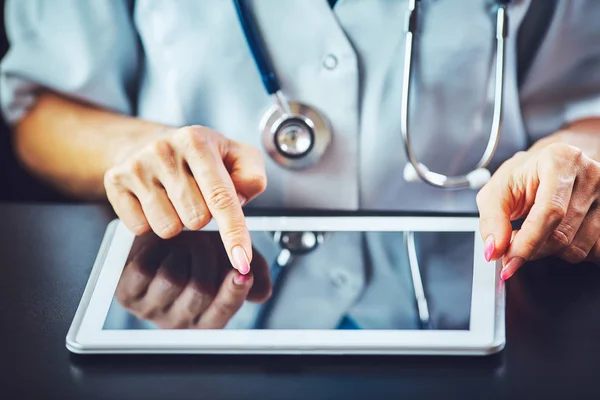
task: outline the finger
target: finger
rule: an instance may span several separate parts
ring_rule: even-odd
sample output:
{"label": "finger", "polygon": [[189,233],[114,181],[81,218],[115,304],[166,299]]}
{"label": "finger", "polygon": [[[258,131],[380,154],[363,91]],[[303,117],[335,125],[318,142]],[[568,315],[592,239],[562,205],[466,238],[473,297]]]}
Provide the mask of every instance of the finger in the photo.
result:
{"label": "finger", "polygon": [[254,255],[251,268],[252,268],[254,281],[247,298],[248,301],[259,303],[265,302],[272,294],[272,285],[269,266],[265,258],[258,252],[254,251]]}
{"label": "finger", "polygon": [[135,304],[141,300],[146,293],[149,286],[156,273],[161,262],[167,254],[166,249],[162,246],[151,243],[142,247],[127,263],[124,268],[116,288],[115,295],[120,304],[127,309],[135,308]]}
{"label": "finger", "polygon": [[160,237],[164,239],[168,239],[174,237],[182,231],[183,225],[177,213],[169,199],[162,185],[158,183],[152,185],[153,187],[148,190],[143,189],[143,194],[139,194],[139,191],[135,191],[138,197],[144,213],[153,231]]}
{"label": "finger", "polygon": [[561,251],[558,255],[561,258],[571,263],[576,264],[588,260],[594,246],[599,239],[600,229],[600,208],[596,202],[590,208],[587,215],[583,221],[575,236],[569,246]]}
{"label": "finger", "polygon": [[139,202],[132,192],[125,188],[114,184],[113,182],[115,178],[107,177],[109,178],[105,178],[105,187],[107,198],[111,204],[115,212],[129,230],[138,236],[146,233],[150,230],[150,226],[146,218]]}
{"label": "finger", "polygon": [[186,253],[179,251],[171,251],[165,259],[150,283],[146,292],[140,304],[139,312],[143,319],[152,319],[168,311],[177,297],[183,290],[189,279],[189,260]]}
{"label": "finger", "polygon": [[498,176],[481,189],[476,198],[480,216],[479,224],[481,237],[484,242],[484,254],[487,261],[496,260],[504,254],[508,248],[510,244],[512,232],[511,217],[512,211],[511,209],[513,196],[512,189],[508,181],[502,176]]}
{"label": "finger", "polygon": [[[594,190],[594,185],[590,185],[583,175],[582,177],[576,178],[569,205],[565,216],[557,227],[551,234],[547,241],[541,247],[537,253],[546,256],[556,254],[560,254],[570,247],[575,237],[580,230],[581,226],[589,212],[595,198],[593,194]],[[578,259],[581,254],[576,247],[565,252],[565,256],[574,260]]]}
{"label": "finger", "polygon": [[179,329],[183,328],[187,328],[198,321],[201,315],[212,302],[218,291],[218,287],[214,287],[214,280],[216,273],[216,257],[211,248],[206,246],[211,244],[204,234],[208,232],[196,233],[197,245],[191,249],[191,274],[190,279],[185,288],[173,304],[171,310],[174,316],[174,326]]}
{"label": "finger", "polygon": [[156,142],[154,152],[160,165],[160,181],[164,187],[169,199],[183,224],[187,228],[194,231],[203,228],[210,220],[211,216],[198,187],[187,166],[180,155],[169,141],[165,140]]}
{"label": "finger", "polygon": [[231,179],[237,192],[243,206],[260,194],[266,189],[267,181],[265,169],[264,158],[262,152],[252,146],[242,143],[232,141],[224,160],[226,166],[230,172]]}
{"label": "finger", "polygon": [[504,258],[504,267],[501,273],[502,279],[508,279],[528,260],[534,256],[544,242],[549,238],[565,217],[570,200],[576,176],[568,169],[555,164],[556,168],[538,168],[540,176],[533,206],[511,244]]}
{"label": "finger", "polygon": [[253,279],[252,275],[243,275],[236,271],[230,271],[222,285],[214,300],[200,318],[196,326],[198,329],[221,329],[225,327],[228,322],[243,304],[253,283]]}
{"label": "finger", "polygon": [[[223,163],[222,154],[227,154],[227,144],[221,142],[217,143],[212,143],[205,138],[199,137],[191,141],[192,145],[187,150],[186,159],[212,216],[218,225],[221,238],[226,249],[231,263],[234,267],[244,275],[250,271],[250,262],[252,257],[250,237],[241,205],[229,174]],[[200,133],[192,132],[199,135]]]}

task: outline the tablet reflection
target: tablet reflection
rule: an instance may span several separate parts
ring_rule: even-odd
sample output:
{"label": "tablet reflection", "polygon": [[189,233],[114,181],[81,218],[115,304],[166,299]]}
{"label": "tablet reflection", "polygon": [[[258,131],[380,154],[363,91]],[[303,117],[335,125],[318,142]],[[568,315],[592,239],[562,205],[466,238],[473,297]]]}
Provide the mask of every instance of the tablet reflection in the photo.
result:
{"label": "tablet reflection", "polygon": [[[351,329],[468,330],[470,325],[471,298],[473,283],[474,232],[329,232],[325,235],[305,235],[301,232],[285,232],[279,235],[275,232],[252,231],[253,257],[251,268],[252,280],[245,291],[235,290],[231,279],[237,272],[232,268],[217,231],[183,232],[171,240],[163,240],[151,234],[135,239],[104,324],[104,329]],[[295,251],[295,242],[310,246],[310,251]],[[411,248],[418,263],[411,262]]]}
{"label": "tablet reflection", "polygon": [[163,240],[151,234],[136,239],[116,289],[115,297],[122,307],[135,317],[152,323],[162,329],[218,329],[223,328],[246,300],[259,303],[265,301],[271,294],[271,285],[266,261],[255,248],[251,267],[250,280],[243,286],[236,285],[232,279],[239,274],[232,268],[218,233],[214,232],[185,232],[172,239]]}

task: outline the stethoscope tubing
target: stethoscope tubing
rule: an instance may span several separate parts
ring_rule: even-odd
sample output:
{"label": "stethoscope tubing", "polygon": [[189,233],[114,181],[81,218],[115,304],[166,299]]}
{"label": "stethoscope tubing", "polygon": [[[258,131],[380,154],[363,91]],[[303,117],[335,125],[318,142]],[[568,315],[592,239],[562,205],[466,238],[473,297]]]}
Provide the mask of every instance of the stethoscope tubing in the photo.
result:
{"label": "stethoscope tubing", "polygon": [[[403,79],[400,129],[404,145],[405,152],[409,162],[404,171],[404,177],[408,182],[419,179],[437,188],[452,189],[480,189],[489,179],[491,174],[486,168],[491,162],[499,145],[504,97],[505,56],[506,50],[505,41],[508,35],[508,22],[507,7],[511,0],[495,0],[496,11],[495,32],[496,41],[495,64],[494,103],[492,122],[487,145],[474,170],[467,174],[450,176],[429,170],[415,155],[412,148],[409,119],[410,109],[410,93],[413,62],[414,39],[417,29],[421,0],[410,0],[406,26],[405,57]],[[240,24],[267,93],[269,94],[284,118],[292,117],[291,107],[281,91],[281,87],[257,27],[246,0],[233,0]],[[280,157],[273,151],[270,136],[274,133],[269,126],[264,141],[271,150],[269,153],[277,163],[284,167],[295,169],[302,169],[314,165],[325,151],[314,154],[309,163]],[[328,143],[331,133],[327,131],[320,131],[324,136],[324,141]]]}
{"label": "stethoscope tubing", "polygon": [[[271,297],[263,304],[262,304],[259,309],[252,329],[265,329],[267,321],[271,313],[274,303],[278,297],[285,280],[296,256],[288,249],[282,247],[277,257],[269,269],[273,290]],[[415,239],[415,232],[404,232],[403,237],[407,252],[409,266],[411,274],[411,278],[419,321],[419,329],[429,329],[430,325],[430,316],[427,298],[424,288],[418,258]],[[305,254],[312,251],[318,247],[316,246],[302,253]]]}
{"label": "stethoscope tubing", "polygon": [[412,149],[410,130],[410,94],[414,47],[414,39],[417,29],[421,0],[410,0],[406,28],[405,51],[401,111],[401,131],[406,155],[415,172],[421,180],[437,188],[454,189],[464,189],[468,188],[477,189],[484,185],[489,178],[489,172],[483,171],[491,162],[499,144],[501,127],[504,97],[505,61],[506,48],[505,41],[508,35],[508,23],[507,6],[510,0],[496,0],[496,42],[494,98],[494,105],[491,129],[486,147],[480,159],[472,173],[456,176],[449,176],[431,171],[419,161]]}

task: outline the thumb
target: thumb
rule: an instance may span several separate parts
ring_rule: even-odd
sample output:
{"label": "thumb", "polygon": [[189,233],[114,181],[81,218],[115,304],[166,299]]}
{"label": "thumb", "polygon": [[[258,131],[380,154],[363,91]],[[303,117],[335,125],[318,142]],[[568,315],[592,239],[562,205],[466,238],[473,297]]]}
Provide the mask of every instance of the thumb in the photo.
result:
{"label": "thumb", "polygon": [[252,146],[243,143],[231,142],[228,153],[224,161],[229,170],[232,181],[240,199],[240,201],[243,205],[260,194],[266,189],[267,181],[264,160],[262,152]]}
{"label": "thumb", "polygon": [[502,257],[507,251],[511,241],[512,231],[512,227],[510,217],[512,213],[512,199],[513,195],[510,191],[508,185],[494,185],[490,182],[480,190],[477,196],[477,204],[480,216],[480,232],[481,236],[484,241],[484,254],[487,261],[496,260]]}

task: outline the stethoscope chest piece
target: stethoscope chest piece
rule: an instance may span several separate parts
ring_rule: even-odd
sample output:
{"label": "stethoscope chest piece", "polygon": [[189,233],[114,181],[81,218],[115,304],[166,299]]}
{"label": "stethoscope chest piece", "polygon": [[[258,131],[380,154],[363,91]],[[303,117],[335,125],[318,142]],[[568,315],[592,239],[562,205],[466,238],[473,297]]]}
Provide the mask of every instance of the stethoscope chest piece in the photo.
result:
{"label": "stethoscope chest piece", "polygon": [[322,158],[330,144],[332,137],[330,128],[326,120],[313,108],[305,104],[289,101],[289,113],[285,112],[278,104],[274,104],[265,114],[261,120],[260,127],[262,134],[262,142],[265,150],[274,161],[282,167],[297,170],[310,168],[318,163]]}

